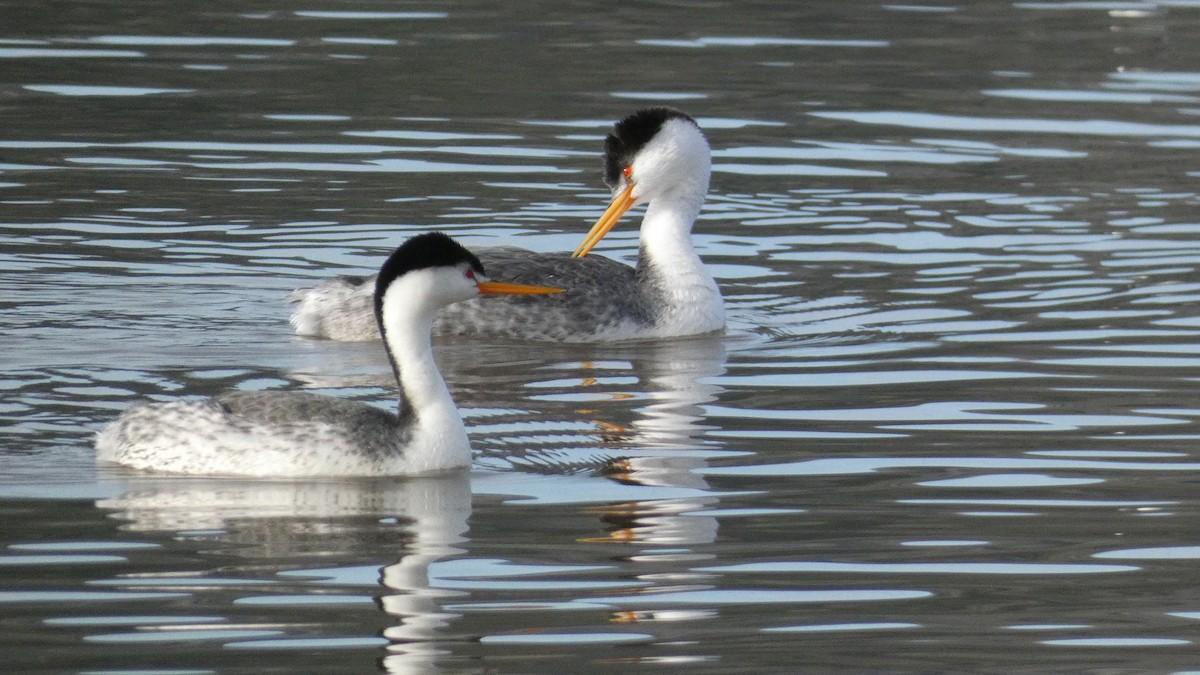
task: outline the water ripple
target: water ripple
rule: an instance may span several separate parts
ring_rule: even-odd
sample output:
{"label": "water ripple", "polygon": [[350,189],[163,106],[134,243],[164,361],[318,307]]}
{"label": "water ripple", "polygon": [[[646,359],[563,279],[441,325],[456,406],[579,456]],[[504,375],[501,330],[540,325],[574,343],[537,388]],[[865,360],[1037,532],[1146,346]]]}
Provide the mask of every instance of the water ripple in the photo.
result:
{"label": "water ripple", "polygon": [[913,457],[909,458],[847,457],[817,459],[791,463],[711,467],[699,471],[706,475],[731,476],[820,476],[874,473],[888,470],[922,468],[945,468],[999,470],[1072,470],[1119,471],[1189,472],[1200,470],[1200,463],[1186,462],[1132,462],[1032,459],[965,457]]}
{"label": "water ripple", "polygon": [[778,561],[697,568],[701,571],[724,573],[830,573],[853,574],[944,574],[967,575],[1057,575],[1101,574],[1138,571],[1139,567],[1124,565],[1074,564],[1042,564],[986,562],[964,563],[855,563],[812,561]]}
{"label": "water ripple", "polygon": [[1200,137],[1200,125],[1173,125],[1111,120],[1085,120],[987,117],[894,111],[847,112],[822,111],[809,113],[818,117],[869,124],[888,125],[946,131],[972,131],[1018,133],[1045,133],[1075,136],[1082,135],[1121,137]]}

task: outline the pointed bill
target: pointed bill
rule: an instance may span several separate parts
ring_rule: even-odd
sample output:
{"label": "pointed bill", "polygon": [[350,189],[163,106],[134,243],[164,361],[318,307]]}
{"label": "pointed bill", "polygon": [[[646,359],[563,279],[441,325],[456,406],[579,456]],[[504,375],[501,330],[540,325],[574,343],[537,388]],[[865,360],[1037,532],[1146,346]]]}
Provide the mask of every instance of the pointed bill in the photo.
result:
{"label": "pointed bill", "polygon": [[477,285],[480,293],[485,294],[537,295],[548,294],[555,294],[563,292],[565,289],[559,288],[492,281],[480,281]]}
{"label": "pointed bill", "polygon": [[632,195],[633,185],[632,183],[614,199],[601,217],[593,226],[583,241],[573,253],[571,257],[585,257],[615,225],[623,214],[633,205],[635,200]]}

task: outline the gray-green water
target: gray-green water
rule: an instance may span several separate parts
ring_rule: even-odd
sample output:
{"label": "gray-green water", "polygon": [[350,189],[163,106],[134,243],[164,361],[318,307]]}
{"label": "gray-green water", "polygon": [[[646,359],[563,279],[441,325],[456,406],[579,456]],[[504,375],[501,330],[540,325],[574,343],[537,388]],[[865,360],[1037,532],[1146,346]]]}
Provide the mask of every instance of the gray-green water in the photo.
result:
{"label": "gray-green water", "polygon": [[[1199,401],[1200,4],[1190,2],[880,4],[827,2],[596,4],[466,3],[6,3],[0,6],[0,421],[0,670],[13,673],[472,672],[1181,672],[1200,668]],[[335,273],[372,271],[388,249],[414,232],[441,228],[469,244],[511,243],[538,250],[571,250],[608,200],[599,178],[600,139],[614,120],[649,103],[677,105],[699,119],[714,149],[714,181],[695,239],[725,292],[731,325],[725,337],[600,347],[447,342],[437,352],[477,450],[471,475],[430,480],[262,481],[152,478],[94,466],[91,435],[135,398],[205,395],[229,388],[302,388],[390,406],[389,370],[377,346],[310,341],[291,336],[283,294]],[[599,251],[629,261],[636,252],[636,219],[628,219]]]}

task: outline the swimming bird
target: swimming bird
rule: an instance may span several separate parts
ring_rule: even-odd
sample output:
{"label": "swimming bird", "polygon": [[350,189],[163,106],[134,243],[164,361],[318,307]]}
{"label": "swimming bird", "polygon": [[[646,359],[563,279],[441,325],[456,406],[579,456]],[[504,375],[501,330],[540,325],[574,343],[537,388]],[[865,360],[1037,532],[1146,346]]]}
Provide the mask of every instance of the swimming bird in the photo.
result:
{"label": "swimming bird", "polygon": [[218,474],[267,476],[419,475],[466,467],[471,458],[466,430],[432,354],[431,329],[436,311],[443,306],[489,294],[553,294],[562,289],[489,281],[479,258],[442,233],[427,233],[410,238],[386,259],[374,284],[372,310],[399,387],[398,414],[363,403],[303,392],[280,391],[234,392],[202,400],[139,403],[128,409],[96,437],[97,459],[141,469],[187,474]]}
{"label": "swimming bird", "polygon": [[[515,339],[581,343],[684,336],[718,331],[724,327],[724,307],[719,287],[693,248],[691,234],[710,182],[711,156],[707,140],[695,120],[678,110],[656,106],[638,111],[616,123],[604,143],[604,180],[612,190],[612,202],[574,253],[541,253],[508,246],[475,249],[486,266],[502,269],[519,283],[561,286],[567,291],[553,297],[536,299],[513,297],[487,303],[472,301],[445,308],[434,322],[435,335],[480,335]],[[370,312],[370,277],[338,277],[312,288],[295,291],[288,298],[298,306],[290,319],[298,334],[347,341],[376,339],[378,335]],[[585,257],[630,208],[642,203],[647,206],[640,228],[640,250],[635,268],[602,256]]]}

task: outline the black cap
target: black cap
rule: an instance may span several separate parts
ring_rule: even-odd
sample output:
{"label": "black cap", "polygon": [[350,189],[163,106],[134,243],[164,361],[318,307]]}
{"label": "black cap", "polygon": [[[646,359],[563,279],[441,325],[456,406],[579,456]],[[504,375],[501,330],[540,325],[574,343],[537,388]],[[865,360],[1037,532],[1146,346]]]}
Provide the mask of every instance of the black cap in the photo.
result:
{"label": "black cap", "polygon": [[451,267],[467,262],[479,275],[485,275],[484,268],[477,257],[460,244],[444,233],[438,232],[429,232],[412,237],[399,246],[382,265],[375,285],[375,308],[377,315],[381,312],[383,293],[388,286],[398,278],[412,271],[434,267]]}
{"label": "black cap", "polygon": [[654,137],[669,119],[683,119],[695,125],[696,121],[683,112],[667,107],[653,107],[640,110],[628,116],[615,124],[613,130],[605,139],[604,180],[609,187],[615,189],[619,183],[625,167],[630,165],[635,157]]}

